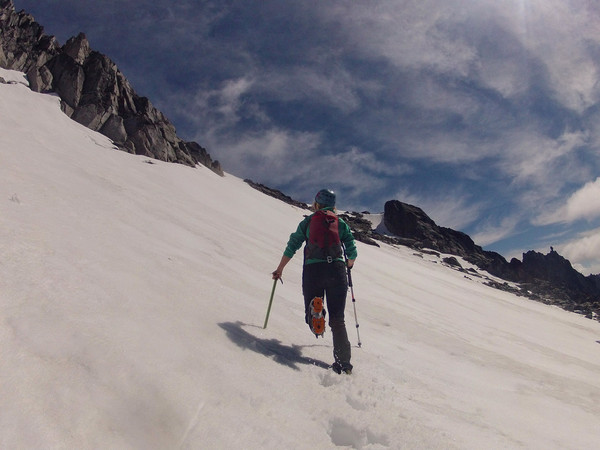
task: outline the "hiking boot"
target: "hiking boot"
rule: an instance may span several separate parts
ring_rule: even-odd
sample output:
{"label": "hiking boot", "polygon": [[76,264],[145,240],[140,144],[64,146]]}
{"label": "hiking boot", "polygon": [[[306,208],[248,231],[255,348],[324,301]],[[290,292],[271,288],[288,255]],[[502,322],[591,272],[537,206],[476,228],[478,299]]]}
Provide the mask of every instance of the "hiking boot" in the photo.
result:
{"label": "hiking boot", "polygon": [[312,332],[318,337],[323,335],[325,331],[325,316],[326,312],[323,305],[323,297],[316,297],[310,302],[309,309],[310,313],[309,322],[309,326]]}
{"label": "hiking boot", "polygon": [[348,363],[342,364],[338,362],[334,362],[331,367],[333,371],[337,373],[337,374],[341,374],[343,373],[348,375],[352,374],[352,370],[353,366],[352,365]]}

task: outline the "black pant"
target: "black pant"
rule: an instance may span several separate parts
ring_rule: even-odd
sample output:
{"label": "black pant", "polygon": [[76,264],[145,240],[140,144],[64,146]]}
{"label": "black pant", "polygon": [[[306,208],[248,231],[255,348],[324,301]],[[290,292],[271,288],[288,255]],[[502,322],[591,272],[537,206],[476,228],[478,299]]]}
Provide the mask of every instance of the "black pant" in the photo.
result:
{"label": "black pant", "polygon": [[305,265],[303,269],[302,285],[305,304],[306,322],[309,323],[310,313],[309,307],[311,300],[315,297],[325,297],[330,326],[333,338],[333,352],[335,361],[345,367],[350,368],[351,349],[345,325],[345,311],[348,283],[345,263],[341,261],[335,261],[331,263],[325,262]]}

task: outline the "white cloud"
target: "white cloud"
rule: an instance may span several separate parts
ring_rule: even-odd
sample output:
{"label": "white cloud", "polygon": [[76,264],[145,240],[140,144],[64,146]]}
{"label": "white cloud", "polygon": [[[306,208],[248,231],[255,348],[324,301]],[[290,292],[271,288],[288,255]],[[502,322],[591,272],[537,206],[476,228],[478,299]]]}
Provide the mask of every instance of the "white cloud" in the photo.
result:
{"label": "white cloud", "polygon": [[181,114],[190,114],[198,124],[207,129],[222,129],[230,127],[236,124],[240,119],[240,109],[243,105],[242,96],[250,91],[254,83],[254,79],[249,76],[224,81],[219,87],[211,89],[200,89],[193,95],[183,93],[176,103]]}
{"label": "white cloud", "polygon": [[[382,56],[402,68],[433,71],[460,77],[477,77],[489,86],[509,97],[519,93],[527,87],[527,81],[532,75],[530,63],[537,60],[548,73],[551,86],[562,103],[569,108],[580,111],[598,100],[600,92],[598,82],[600,65],[590,52],[590,46],[600,42],[599,11],[589,1],[537,0],[510,0],[499,2],[492,0],[455,1],[423,0],[422,1],[378,2],[344,4],[334,3],[329,14],[339,18],[347,29],[352,30],[352,44],[367,54]],[[487,51],[484,44],[493,43]]]}
{"label": "white cloud", "polygon": [[585,184],[580,190],[576,192],[568,199],[566,207],[566,219],[569,221],[573,221],[581,218],[588,219],[593,219],[600,216],[600,177],[595,180],[595,181]]}
{"label": "white cloud", "polygon": [[581,235],[577,238],[558,247],[558,251],[573,263],[574,267],[585,275],[592,274],[600,274],[600,229],[595,229]]}
{"label": "white cloud", "polygon": [[506,179],[506,192],[511,192],[515,205],[529,217],[532,224],[543,225],[564,220],[564,212],[560,206],[565,186],[579,183],[590,176],[591,170],[589,164],[582,160],[577,150],[586,145],[588,137],[586,132],[565,132],[560,138],[552,139],[535,132],[536,131],[526,127],[522,129],[509,132],[503,142],[506,147],[504,151],[495,156],[497,160],[495,166],[499,169],[500,177]]}
{"label": "white cloud", "polygon": [[514,233],[516,227],[519,222],[518,218],[513,216],[509,216],[500,220],[500,223],[488,223],[478,228],[480,229],[471,237],[475,243],[481,246],[486,246],[499,241]]}
{"label": "white cloud", "polygon": [[235,117],[240,107],[240,97],[249,90],[253,83],[251,80],[245,77],[240,79],[232,80],[226,82],[221,90],[217,93],[219,100],[219,102],[217,110],[225,117]]}
{"label": "white cloud", "polygon": [[[335,63],[335,59],[310,66],[295,66],[291,68],[275,68],[261,73],[254,91],[259,92],[266,99],[273,98],[280,102],[298,101],[316,103],[336,108],[343,113],[349,113],[359,108],[361,103],[357,93],[358,84],[352,75]],[[361,89],[367,88],[372,89],[377,87],[371,83],[370,86],[362,84]]]}
{"label": "white cloud", "polygon": [[521,39],[525,47],[538,59],[542,62],[549,75],[549,81],[560,102],[571,109],[581,112],[599,99],[600,89],[597,82],[599,75],[599,64],[589,50],[600,41],[600,29],[597,24],[600,19],[599,10],[589,1],[565,2],[561,0],[529,0],[527,10],[522,14],[521,25],[517,20],[512,23],[521,27]]}
{"label": "white cloud", "polygon": [[543,224],[556,223],[563,222],[568,223],[583,219],[588,220],[592,220],[600,217],[600,176],[595,181],[591,181],[587,183],[580,189],[575,192],[567,199],[565,204],[558,208],[552,213],[541,216],[538,221]]}
{"label": "white cloud", "polygon": [[374,153],[369,152],[365,152],[356,147],[352,147],[348,151],[334,155],[329,156],[332,163],[340,163],[344,162],[352,166],[369,171],[378,176],[400,176],[411,172],[412,168],[408,165],[403,163],[395,163],[388,160],[378,159]]}
{"label": "white cloud", "polygon": [[554,139],[547,137],[523,127],[520,131],[516,131],[507,136],[510,140],[505,141],[506,151],[503,166],[504,171],[512,176],[515,183],[526,184],[534,186],[544,184],[548,182],[556,183],[558,172],[561,176],[557,178],[563,181],[568,174],[564,171],[563,159],[585,143],[585,132],[566,132],[558,138]]}
{"label": "white cloud", "polygon": [[459,38],[450,40],[444,29],[450,18],[461,16],[463,12],[447,2],[410,1],[396,2],[379,1],[366,3],[360,2],[333,2],[322,7],[329,17],[329,21],[341,23],[347,31],[348,45],[364,56],[385,58],[399,67],[417,69],[425,67],[444,73],[467,75],[469,65],[477,55],[474,49]]}
{"label": "white cloud", "polygon": [[413,194],[405,189],[396,193],[395,198],[402,202],[416,206],[420,208],[439,226],[449,228],[460,231],[477,219],[481,213],[482,205],[471,198],[466,196],[457,189],[450,190],[435,196],[421,196]]}
{"label": "white cloud", "polygon": [[215,135],[208,138],[213,148],[219,148],[219,158],[228,172],[241,176],[249,172],[248,167],[252,167],[252,176],[278,183],[298,176],[316,163],[312,160],[321,141],[319,134],[295,132],[281,129],[271,128],[263,132],[248,133],[238,138],[226,137]]}
{"label": "white cloud", "polygon": [[362,185],[366,189],[373,189],[382,183],[381,174],[404,173],[410,169],[401,164],[391,165],[378,161],[369,153],[361,153],[356,147],[337,154],[326,154],[322,152],[322,139],[318,133],[296,132],[272,127],[262,132],[248,133],[225,141],[221,135],[211,138],[212,145],[219,148],[220,159],[227,171],[242,176],[248,172],[247,167],[252,167],[253,177],[275,185],[294,181],[298,187],[297,192],[307,186],[311,186],[320,180],[327,180],[333,184],[344,186]]}
{"label": "white cloud", "polygon": [[[189,7],[193,2],[185,1],[180,8],[162,1],[173,13],[164,17],[160,37],[171,51],[186,41],[203,57],[185,62],[196,72],[215,68],[215,84],[202,84],[195,97],[188,92],[171,95],[168,101],[187,122],[193,124],[197,140],[222,162],[226,170],[254,177],[270,174],[273,178],[292,177],[280,168],[297,171],[298,184],[332,162],[338,170],[335,177],[369,183],[372,189],[386,185],[376,175],[389,178],[402,173],[411,159],[429,160],[453,166],[470,166],[465,171],[487,173],[494,168],[520,206],[535,212],[559,195],[565,184],[582,182],[585,169],[572,152],[591,138],[583,132],[565,132],[558,140],[547,136],[543,121],[523,103],[515,102],[533,86],[576,112],[598,100],[598,62],[589,52],[600,40],[597,10],[587,1],[539,0],[420,0],[377,1],[369,2],[319,2],[294,6],[307,12],[290,18],[289,35],[280,34],[282,48],[286,39],[300,37],[299,31],[311,29],[302,42],[290,42],[290,58],[279,58],[268,53],[267,32],[273,31],[268,22],[250,23],[236,31],[240,37],[254,36],[253,41],[213,38],[212,27],[233,14],[246,18],[245,7],[233,8],[215,3],[212,8]],[[277,122],[264,105],[270,102],[298,104],[300,115],[314,107],[335,108],[358,139],[378,141],[373,153],[361,140],[362,148],[343,151],[339,158],[320,154],[325,132],[335,134],[333,130],[298,130]],[[420,205],[437,212],[431,214],[447,226],[461,228],[477,219],[478,206],[470,208],[463,202],[429,202],[422,198]],[[491,241],[502,234],[491,228],[480,233],[481,242]],[[284,1],[269,12],[286,9]],[[198,23],[196,33],[189,30]]]}

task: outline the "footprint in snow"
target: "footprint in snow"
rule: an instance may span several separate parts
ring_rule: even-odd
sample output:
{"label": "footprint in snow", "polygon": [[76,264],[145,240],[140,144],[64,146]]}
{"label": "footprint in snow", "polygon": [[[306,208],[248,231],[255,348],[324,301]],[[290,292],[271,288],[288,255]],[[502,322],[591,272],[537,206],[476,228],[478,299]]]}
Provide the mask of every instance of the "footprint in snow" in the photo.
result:
{"label": "footprint in snow", "polygon": [[339,418],[335,418],[330,422],[329,435],[333,444],[337,446],[359,449],[369,445],[377,445],[385,447],[389,447],[389,439],[386,435],[376,434],[367,428],[363,429],[353,426],[343,419]]}

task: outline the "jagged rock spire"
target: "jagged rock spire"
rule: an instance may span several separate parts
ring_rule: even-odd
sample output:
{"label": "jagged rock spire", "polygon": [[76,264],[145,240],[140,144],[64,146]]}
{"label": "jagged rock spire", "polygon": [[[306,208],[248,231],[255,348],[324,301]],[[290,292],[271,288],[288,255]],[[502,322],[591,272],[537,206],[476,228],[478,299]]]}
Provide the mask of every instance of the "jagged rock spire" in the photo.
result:
{"label": "jagged rock spire", "polygon": [[175,162],[193,166],[201,164],[223,176],[223,171],[218,161],[213,161],[206,150],[195,142],[186,142],[178,137],[174,127],[166,117],[152,105],[147,98],[138,96],[128,81],[108,57],[92,50],[84,33],[70,39],[61,48],[55,37],[45,35],[43,29],[29,13],[16,11],[12,0],[0,0],[0,67],[26,72],[32,90],[39,92],[54,91],[60,96],[63,111],[78,122],[109,137],[120,148],[131,153],[140,154],[170,162]]}

